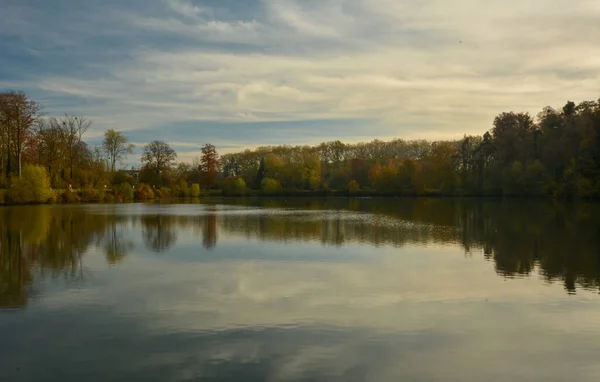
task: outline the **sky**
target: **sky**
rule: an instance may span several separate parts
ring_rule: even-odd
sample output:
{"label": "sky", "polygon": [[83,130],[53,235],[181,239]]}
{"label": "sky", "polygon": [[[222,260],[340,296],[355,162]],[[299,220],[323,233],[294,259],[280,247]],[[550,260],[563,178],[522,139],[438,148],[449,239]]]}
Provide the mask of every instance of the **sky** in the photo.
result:
{"label": "sky", "polygon": [[222,154],[263,145],[312,144],[330,140],[354,142],[378,139],[452,139],[489,130],[495,116],[504,111],[523,111],[535,114],[545,106],[561,107],[568,101],[596,100],[600,95],[600,0],[127,0],[0,0],[0,90],[21,90],[44,105],[47,115],[77,114],[95,121],[86,138],[92,145],[100,142],[105,129],[120,130],[139,148],[151,140],[167,140],[179,154],[180,160],[191,160],[205,143],[213,143]]}

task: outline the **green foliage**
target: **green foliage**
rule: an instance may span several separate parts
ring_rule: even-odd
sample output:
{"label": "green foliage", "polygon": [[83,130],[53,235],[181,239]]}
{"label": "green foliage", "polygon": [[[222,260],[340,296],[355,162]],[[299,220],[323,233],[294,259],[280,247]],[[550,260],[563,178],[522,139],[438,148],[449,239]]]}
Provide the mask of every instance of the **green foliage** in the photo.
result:
{"label": "green foliage", "polygon": [[133,185],[137,183],[135,179],[124,172],[122,171],[118,171],[114,173],[113,172],[110,183],[117,186],[127,183],[131,185]]}
{"label": "green foliage", "polygon": [[505,169],[504,184],[504,191],[505,195],[523,195],[525,187],[524,180],[524,170],[523,165],[520,161],[515,161]]}
{"label": "green foliage", "polygon": [[190,196],[190,190],[188,184],[185,180],[181,179],[178,185],[178,191],[177,195],[180,197],[186,197]]}
{"label": "green foliage", "polygon": [[134,191],[133,186],[126,182],[120,185],[117,190],[117,198],[124,202],[129,202],[133,201],[134,197]]}
{"label": "green foliage", "polygon": [[227,196],[234,196],[245,195],[247,188],[246,183],[242,177],[229,177],[222,182],[222,186],[223,194]]}
{"label": "green foliage", "polygon": [[548,176],[543,165],[540,160],[536,160],[528,164],[525,170],[524,178],[523,178],[525,193],[529,195],[538,196],[542,196],[547,194],[547,190],[549,186]]}
{"label": "green foliage", "polygon": [[263,178],[262,182],[261,183],[261,189],[262,193],[268,195],[272,195],[281,194],[283,190],[281,185],[280,182],[274,179],[270,178]]}
{"label": "green foliage", "polygon": [[355,194],[359,193],[360,189],[360,187],[357,181],[355,180],[351,180],[348,184],[348,192],[351,194]]}
{"label": "green foliage", "polygon": [[[194,163],[175,163],[176,153],[167,143],[155,140],[144,147],[139,181],[158,188],[168,184],[172,191],[160,190],[159,197],[181,197],[219,194],[222,190],[211,190],[215,184],[222,184],[224,194],[239,194],[243,188],[228,178],[238,178],[266,194],[289,193],[309,196],[319,189],[326,193],[346,192],[352,179],[362,186],[362,194],[413,195],[501,195],[573,197],[593,198],[600,197],[600,102],[587,100],[578,104],[570,101],[555,109],[546,106],[535,118],[524,112],[502,112],[494,119],[492,129],[480,136],[464,136],[461,140],[435,141],[398,139],[347,144],[338,141],[324,142],[316,146],[271,146],[222,155],[220,162],[214,146],[207,143]],[[115,167],[133,148],[121,132],[107,130],[101,147],[89,147],[81,138],[90,123],[83,118],[42,118],[36,113],[40,109],[22,94],[8,92],[6,100],[20,100],[23,110],[30,106],[38,128],[32,130],[30,125],[11,124],[27,138],[21,146],[10,139],[17,131],[9,132],[6,111],[4,122],[0,123],[5,139],[0,178],[0,187],[9,187],[4,201],[11,203],[38,203],[53,200],[58,194],[63,200],[91,202],[100,200],[105,196],[95,191],[109,184],[114,186],[114,196],[121,200],[130,200],[129,191],[122,192],[122,184],[134,185],[138,181],[123,172],[114,172]],[[20,161],[24,167],[32,163],[39,163],[44,167],[50,182],[48,188],[67,190],[69,185],[81,190],[77,195],[50,192],[46,194],[35,191],[38,187],[27,183],[26,174],[20,179],[11,179],[19,173]],[[188,181],[205,185],[206,189],[190,187]]]}
{"label": "green foliage", "polygon": [[190,196],[193,197],[199,197],[200,195],[200,187],[198,183],[193,183],[190,190]]}
{"label": "green foliage", "polygon": [[8,202],[17,204],[40,203],[47,203],[54,198],[53,192],[50,187],[50,180],[45,168],[41,166],[31,165],[25,165],[22,169],[22,174],[20,178],[14,178],[6,196]]}

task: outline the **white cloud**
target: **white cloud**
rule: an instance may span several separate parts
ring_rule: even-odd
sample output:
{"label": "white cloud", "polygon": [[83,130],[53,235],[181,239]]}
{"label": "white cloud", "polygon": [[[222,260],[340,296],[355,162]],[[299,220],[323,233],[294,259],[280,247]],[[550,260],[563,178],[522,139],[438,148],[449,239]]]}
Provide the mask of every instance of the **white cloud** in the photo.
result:
{"label": "white cloud", "polygon": [[[193,41],[168,49],[135,46],[132,62],[110,68],[112,78],[51,77],[39,82],[40,88],[84,98],[99,98],[107,101],[100,106],[87,106],[99,129],[115,123],[126,129],[162,128],[178,121],[211,120],[249,122],[372,118],[379,123],[365,128],[365,134],[419,138],[448,138],[480,133],[488,129],[495,115],[506,110],[522,110],[535,113],[548,104],[558,106],[570,99],[578,101],[597,98],[600,79],[600,33],[595,33],[600,22],[600,8],[597,1],[578,0],[526,1],[420,1],[362,0],[350,3],[339,0],[312,1],[286,0],[263,0],[258,17],[239,15],[237,20],[219,19],[211,9],[182,0],[167,0],[172,13],[159,18],[133,15],[132,24],[139,29],[189,38]],[[323,135],[327,136],[327,126],[324,122]],[[237,43],[233,48],[222,43]]]}

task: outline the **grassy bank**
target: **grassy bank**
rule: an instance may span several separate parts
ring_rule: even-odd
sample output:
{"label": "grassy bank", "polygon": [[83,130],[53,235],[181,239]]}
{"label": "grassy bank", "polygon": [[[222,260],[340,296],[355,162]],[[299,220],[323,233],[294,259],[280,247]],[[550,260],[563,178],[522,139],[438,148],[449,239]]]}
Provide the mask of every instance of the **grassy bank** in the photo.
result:
{"label": "grassy bank", "polygon": [[415,198],[423,197],[434,198],[459,198],[463,197],[472,198],[507,198],[522,197],[542,199],[552,199],[551,197],[545,196],[534,197],[530,196],[475,195],[467,194],[445,194],[434,192],[419,194],[383,193],[370,190],[362,190],[353,192],[345,191],[319,190],[314,191],[302,190],[289,190],[276,193],[267,193],[257,190],[247,190],[242,193],[225,193],[221,190],[201,190],[198,195],[184,195],[175,193],[170,189],[164,188],[157,191],[152,195],[141,195],[135,192],[126,197],[118,190],[109,189],[105,190],[75,190],[71,191],[63,190],[53,190],[56,196],[45,203],[36,202],[28,203],[11,202],[6,196],[7,190],[0,189],[0,205],[37,204],[66,204],[89,203],[104,203],[108,204],[117,203],[150,202],[165,202],[193,200],[218,197],[233,198],[247,197],[254,198],[306,198],[373,197],[392,197]]}

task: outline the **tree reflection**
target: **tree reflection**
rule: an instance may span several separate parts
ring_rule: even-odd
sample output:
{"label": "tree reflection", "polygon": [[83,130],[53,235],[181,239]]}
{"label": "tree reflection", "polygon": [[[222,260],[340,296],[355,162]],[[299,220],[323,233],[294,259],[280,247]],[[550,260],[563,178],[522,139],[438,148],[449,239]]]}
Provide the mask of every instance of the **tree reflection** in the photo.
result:
{"label": "tree reflection", "polygon": [[[60,208],[49,206],[32,206],[28,207],[9,207],[0,209],[0,308],[14,308],[26,306],[30,297],[35,294],[36,282],[48,278],[59,278],[69,283],[82,283],[87,275],[84,265],[83,256],[88,252],[90,245],[103,243],[107,238],[110,243],[109,227],[116,229],[117,223],[125,218],[109,214],[91,214],[82,209],[74,208]],[[117,245],[119,258],[126,257],[128,245]],[[108,249],[107,258],[113,256]]]}
{"label": "tree reflection", "polygon": [[212,213],[205,216],[204,215],[203,236],[202,235],[203,248],[210,249],[216,246],[217,242],[217,216],[213,213]]}
{"label": "tree reflection", "polygon": [[161,215],[149,215],[142,217],[142,234],[145,245],[150,250],[158,253],[167,251],[176,243],[177,237],[175,230],[174,232],[177,216]]}
{"label": "tree reflection", "polygon": [[[570,294],[580,288],[600,290],[600,204],[586,203],[555,203],[551,201],[458,199],[339,199],[319,200],[295,199],[259,199],[251,201],[226,200],[230,205],[227,213],[220,213],[215,206],[206,206],[206,214],[193,216],[158,214],[141,216],[142,238],[147,248],[155,252],[166,252],[177,243],[177,230],[187,230],[198,237],[204,249],[216,248],[219,233],[266,241],[289,242],[318,242],[324,245],[342,246],[352,243],[364,243],[375,246],[387,245],[394,246],[439,244],[461,246],[467,254],[480,254],[493,263],[498,275],[508,278],[539,274],[549,282],[561,282]],[[91,247],[103,249],[108,264],[118,265],[133,248],[133,239],[124,232],[125,223],[135,220],[130,216],[121,216],[109,210],[97,215],[82,207],[31,206],[0,208],[0,308],[23,308],[39,287],[38,281],[48,278],[59,278],[69,283],[83,283],[87,275],[83,259]],[[247,206],[270,208],[248,214]],[[245,208],[235,211],[236,204]]]}
{"label": "tree reflection", "polygon": [[106,239],[104,241],[104,249],[107,262],[112,265],[115,265],[119,263],[124,259],[134,246],[132,240],[125,238],[116,221],[113,221],[108,224]]}
{"label": "tree reflection", "polygon": [[[402,246],[409,244],[425,245],[432,243],[461,245],[467,253],[480,252],[495,265],[496,272],[503,277],[525,276],[537,272],[550,282],[560,280],[568,292],[573,293],[579,287],[590,289],[600,289],[600,205],[593,203],[560,203],[536,200],[446,199],[381,199],[326,199],[317,204],[313,201],[300,199],[280,200],[254,200],[255,206],[292,209],[296,214],[243,214],[239,216],[223,216],[221,226],[226,232],[264,240],[283,241],[318,241],[327,245],[341,245],[354,242],[366,243],[377,246],[382,245]],[[357,214],[340,213],[343,209]]]}

